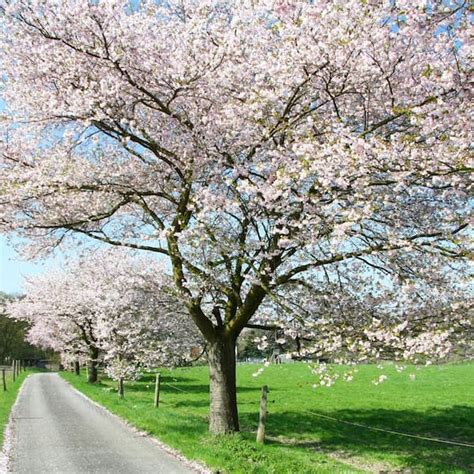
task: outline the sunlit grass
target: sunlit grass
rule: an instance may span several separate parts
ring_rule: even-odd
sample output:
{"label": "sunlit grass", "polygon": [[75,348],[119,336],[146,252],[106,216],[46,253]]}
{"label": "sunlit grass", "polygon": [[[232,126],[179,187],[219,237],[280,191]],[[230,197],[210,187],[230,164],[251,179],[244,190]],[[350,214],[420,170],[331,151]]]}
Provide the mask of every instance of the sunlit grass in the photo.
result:
{"label": "sunlit grass", "polygon": [[[365,425],[417,435],[474,444],[474,364],[432,366],[418,370],[410,368],[399,374],[390,363],[382,370],[372,366],[362,366],[351,383],[339,381],[331,388],[313,388],[314,379],[306,364],[269,366],[259,377],[252,377],[258,366],[241,364],[238,369],[238,396],[242,432],[236,436],[215,438],[207,435],[208,388],[206,367],[183,368],[172,371],[163,370],[161,404],[157,410],[153,406],[154,375],[146,375],[140,381],[126,384],[125,400],[118,400],[114,383],[105,379],[98,385],[87,385],[85,378],[66,373],[61,375],[89,396],[141,429],[152,434],[190,458],[203,461],[216,470],[235,473],[290,473],[374,471],[411,468],[419,472],[473,472],[474,448],[445,444],[370,430],[322,418],[318,414]],[[267,424],[268,443],[264,446],[254,444],[257,423],[260,389],[265,383],[270,388]],[[370,382],[383,372],[390,376],[383,384],[376,386]]]}

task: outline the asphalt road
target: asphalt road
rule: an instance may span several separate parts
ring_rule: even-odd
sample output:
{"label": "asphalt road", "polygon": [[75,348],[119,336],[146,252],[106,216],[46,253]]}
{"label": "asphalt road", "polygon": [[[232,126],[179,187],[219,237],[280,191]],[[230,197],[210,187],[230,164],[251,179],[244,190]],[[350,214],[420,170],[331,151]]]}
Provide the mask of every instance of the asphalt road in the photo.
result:
{"label": "asphalt road", "polygon": [[70,473],[164,473],[168,474],[196,472],[163,450],[151,440],[133,431],[118,419],[80,395],[56,374],[34,374],[27,378],[13,413],[13,434],[10,467],[10,472],[31,474]]}

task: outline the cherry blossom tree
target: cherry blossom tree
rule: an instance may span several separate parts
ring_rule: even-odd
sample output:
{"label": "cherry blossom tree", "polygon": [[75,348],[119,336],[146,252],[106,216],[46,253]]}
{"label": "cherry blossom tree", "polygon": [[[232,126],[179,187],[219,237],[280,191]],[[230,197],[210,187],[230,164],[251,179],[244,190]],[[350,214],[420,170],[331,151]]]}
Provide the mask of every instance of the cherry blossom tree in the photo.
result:
{"label": "cherry blossom tree", "polygon": [[140,368],[177,365],[189,359],[192,347],[197,347],[202,343],[196,330],[189,319],[184,317],[182,306],[168,290],[169,278],[165,273],[163,264],[134,258],[129,254],[116,250],[112,251],[96,251],[71,262],[66,269],[44,274],[27,282],[26,296],[10,305],[9,312],[13,318],[27,321],[32,325],[27,335],[30,342],[45,348],[50,348],[62,354],[64,360],[86,359],[88,363],[88,382],[97,382],[97,362],[103,360],[107,373],[119,383],[119,394],[123,396],[123,381],[136,378]]}
{"label": "cherry blossom tree", "polygon": [[176,297],[170,287],[171,279],[162,263],[156,262],[150,265],[150,260],[133,258],[116,250],[112,252],[102,252],[98,253],[101,263],[97,270],[98,258],[87,258],[79,270],[94,277],[95,307],[98,315],[97,332],[104,358],[105,368],[108,375],[118,382],[119,396],[123,397],[123,380],[133,380],[138,377],[140,370],[161,367],[173,367],[190,362],[193,349],[202,347],[202,340],[197,329],[188,317],[183,305]]}
{"label": "cherry blossom tree", "polygon": [[[210,432],[223,433],[239,430],[235,380],[235,340],[268,300],[343,271],[349,280],[365,269],[385,283],[409,274],[409,261],[423,257],[435,262],[467,256],[470,136],[469,131],[470,67],[469,14],[466,1],[311,1],[257,0],[138,2],[67,0],[1,0],[0,60],[3,82],[2,96],[7,105],[3,120],[0,221],[3,228],[33,239],[35,249],[48,249],[76,236],[159,254],[169,259],[175,287],[190,316],[207,341],[210,376]],[[320,292],[300,292],[310,302],[321,297]]]}

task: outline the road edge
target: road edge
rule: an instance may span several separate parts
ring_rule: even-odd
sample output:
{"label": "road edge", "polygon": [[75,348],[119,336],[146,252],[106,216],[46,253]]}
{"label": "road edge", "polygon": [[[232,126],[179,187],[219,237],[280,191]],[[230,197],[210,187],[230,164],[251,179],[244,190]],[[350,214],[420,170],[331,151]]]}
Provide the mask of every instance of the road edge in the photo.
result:
{"label": "road edge", "polygon": [[14,428],[14,414],[17,408],[18,403],[24,389],[25,383],[32,374],[28,374],[22,383],[19,389],[14,403],[11,408],[9,416],[8,421],[4,429],[4,439],[2,448],[0,452],[0,474],[8,474],[11,460],[11,455],[13,450]]}
{"label": "road edge", "polygon": [[[134,433],[142,437],[147,438],[164,451],[180,461],[188,467],[194,470],[199,474],[211,474],[214,472],[207,466],[201,462],[188,459],[177,450],[167,445],[157,438],[144,431],[137,428],[125,419],[114,413],[99,403],[93,400],[76,388],[67,380],[62,377],[57,373],[56,374],[58,377],[71,387],[74,391],[94,405],[116,419],[123,424]],[[1,470],[0,469],[0,474],[3,474]]]}

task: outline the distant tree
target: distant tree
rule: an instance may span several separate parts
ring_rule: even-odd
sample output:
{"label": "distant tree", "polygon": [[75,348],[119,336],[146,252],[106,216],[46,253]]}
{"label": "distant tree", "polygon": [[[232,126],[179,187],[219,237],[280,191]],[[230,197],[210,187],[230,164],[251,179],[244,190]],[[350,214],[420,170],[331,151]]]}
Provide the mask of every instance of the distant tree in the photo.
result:
{"label": "distant tree", "polygon": [[27,321],[31,326],[26,336],[30,342],[62,353],[65,360],[87,359],[88,365],[88,378],[90,383],[97,382],[97,363],[102,359],[109,375],[119,382],[136,377],[140,368],[161,365],[178,365],[191,356],[191,348],[200,344],[201,340],[189,319],[184,317],[182,306],[169,290],[169,276],[165,274],[162,264],[132,257],[129,253],[117,249],[89,253],[71,262],[64,268],[27,280],[25,297],[12,303],[8,308],[12,318]]}
{"label": "distant tree", "polygon": [[17,324],[7,317],[5,307],[7,301],[11,298],[6,294],[1,292],[0,297],[0,361],[6,361],[13,355],[13,351],[17,349],[19,345],[23,343],[23,325]]}
{"label": "distant tree", "polygon": [[19,297],[0,292],[0,363],[9,363],[15,359],[37,359],[46,357],[48,354],[34,347],[27,342],[25,336],[28,329],[28,324],[24,322],[14,321],[9,316],[6,308],[9,303],[19,298]]}

